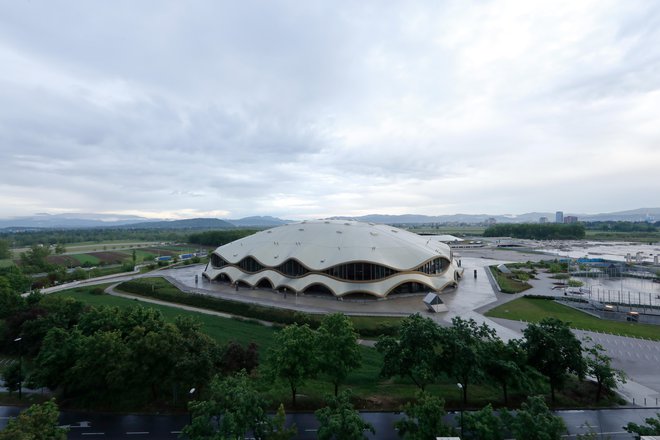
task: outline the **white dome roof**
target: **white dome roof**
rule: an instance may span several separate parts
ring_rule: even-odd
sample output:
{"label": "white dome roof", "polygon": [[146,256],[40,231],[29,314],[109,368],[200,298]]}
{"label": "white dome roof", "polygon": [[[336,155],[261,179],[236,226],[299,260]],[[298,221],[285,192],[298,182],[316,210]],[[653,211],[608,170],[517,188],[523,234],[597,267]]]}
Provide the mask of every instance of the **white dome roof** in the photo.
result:
{"label": "white dome roof", "polygon": [[384,297],[394,291],[406,291],[417,292],[421,289],[439,292],[448,287],[456,286],[463,270],[455,266],[450,248],[435,237],[425,237],[389,226],[349,221],[337,221],[319,220],[290,224],[263,231],[217,248],[203,275],[212,280],[219,279],[245,283],[251,286],[262,285],[266,279],[271,287],[278,289],[285,288],[295,292],[304,292],[322,285],[338,297],[354,293],[365,293],[378,297]]}
{"label": "white dome roof", "polygon": [[294,259],[315,272],[341,264],[358,261],[375,263],[400,271],[412,270],[430,260],[441,257],[451,261],[451,252],[449,246],[432,237],[425,237],[386,225],[380,225],[352,221],[318,220],[290,224],[263,231],[217,248],[215,253],[231,264],[236,264],[249,255],[265,266],[275,267],[289,259]]}

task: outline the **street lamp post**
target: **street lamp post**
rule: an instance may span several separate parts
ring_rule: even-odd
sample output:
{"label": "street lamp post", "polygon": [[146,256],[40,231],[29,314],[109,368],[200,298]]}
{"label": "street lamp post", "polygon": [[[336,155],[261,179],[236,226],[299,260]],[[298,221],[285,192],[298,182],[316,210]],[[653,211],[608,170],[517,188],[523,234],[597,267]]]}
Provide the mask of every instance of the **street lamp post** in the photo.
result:
{"label": "street lamp post", "polygon": [[[196,388],[194,387],[189,390],[189,399],[192,400],[194,396],[196,389]],[[190,409],[189,416],[190,423],[191,427],[193,422],[193,417],[192,412]]]}
{"label": "street lamp post", "polygon": [[22,361],[22,346],[21,342],[23,338],[19,337],[15,339],[14,338],[14,342],[18,343],[19,359],[19,400],[22,400],[22,382],[23,378]]}
{"label": "street lamp post", "polygon": [[463,387],[462,383],[457,383],[457,386],[459,390],[459,398],[461,403],[460,408],[460,429],[461,437],[463,437],[463,404],[464,406],[463,397]]}

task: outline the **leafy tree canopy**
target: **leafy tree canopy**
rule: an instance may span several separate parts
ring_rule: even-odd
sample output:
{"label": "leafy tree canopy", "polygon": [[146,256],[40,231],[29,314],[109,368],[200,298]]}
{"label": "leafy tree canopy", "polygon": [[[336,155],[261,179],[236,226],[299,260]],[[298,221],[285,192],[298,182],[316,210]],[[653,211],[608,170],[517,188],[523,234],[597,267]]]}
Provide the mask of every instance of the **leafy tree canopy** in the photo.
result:
{"label": "leafy tree canopy", "polygon": [[361,365],[361,354],[359,346],[357,343],[357,334],[350,319],[341,313],[335,313],[324,317],[317,331],[317,345],[319,356],[319,367],[321,372],[328,376],[334,385],[334,393],[337,397],[339,385],[345,380],[349,373]]}
{"label": "leafy tree canopy", "polygon": [[586,370],[585,360],[582,356],[582,348],[581,343],[573,333],[567,323],[555,318],[545,318],[537,324],[529,324],[523,332],[525,339],[524,346],[526,350],[528,363],[535,368],[549,379],[553,403],[555,399],[555,390],[563,385],[568,373],[574,373],[580,378],[584,377]]}
{"label": "leafy tree canopy", "polygon": [[358,411],[354,410],[350,400],[350,391],[344,391],[335,397],[329,397],[327,406],[316,411],[315,415],[320,424],[318,431],[318,440],[359,440],[366,439],[364,432],[369,431],[375,435],[375,429],[371,424],[362,420]]}
{"label": "leafy tree canopy", "polygon": [[388,378],[395,376],[410,378],[422,391],[427,384],[434,382],[439,363],[439,356],[442,351],[441,340],[442,334],[437,324],[430,319],[423,317],[417,313],[404,319],[400,326],[397,338],[386,336],[380,338],[376,345],[377,350],[384,354],[383,366],[380,373],[381,377]]}
{"label": "leafy tree canopy", "polygon": [[404,408],[405,418],[395,424],[400,436],[407,440],[434,440],[440,436],[452,436],[456,434],[455,430],[451,427],[445,424],[442,419],[446,414],[444,407],[444,400],[420,390],[414,403],[408,403]]}
{"label": "leafy tree canopy", "polygon": [[36,404],[31,406],[16,418],[10,420],[5,428],[0,433],[0,440],[66,440],[67,436],[67,429],[60,428],[58,423],[59,415],[59,410],[53,399],[41,404]]}

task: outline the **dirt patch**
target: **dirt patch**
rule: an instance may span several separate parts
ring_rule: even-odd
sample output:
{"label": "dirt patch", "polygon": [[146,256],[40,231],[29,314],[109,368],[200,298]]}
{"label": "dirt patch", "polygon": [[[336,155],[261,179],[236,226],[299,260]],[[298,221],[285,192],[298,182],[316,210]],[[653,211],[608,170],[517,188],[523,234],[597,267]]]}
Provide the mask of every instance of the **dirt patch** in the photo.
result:
{"label": "dirt patch", "polygon": [[66,255],[52,255],[47,257],[47,262],[55,265],[68,267],[68,268],[80,266],[80,262],[76,259],[70,256]]}

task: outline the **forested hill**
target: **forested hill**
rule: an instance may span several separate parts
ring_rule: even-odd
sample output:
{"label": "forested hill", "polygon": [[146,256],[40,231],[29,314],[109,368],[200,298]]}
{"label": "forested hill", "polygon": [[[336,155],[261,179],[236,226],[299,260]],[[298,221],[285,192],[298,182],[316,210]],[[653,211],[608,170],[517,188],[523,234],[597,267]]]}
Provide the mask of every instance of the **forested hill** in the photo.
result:
{"label": "forested hill", "polygon": [[236,227],[232,224],[224,220],[213,218],[194,218],[196,219],[191,219],[167,221],[146,222],[122,226],[118,228],[131,229],[232,229]]}

